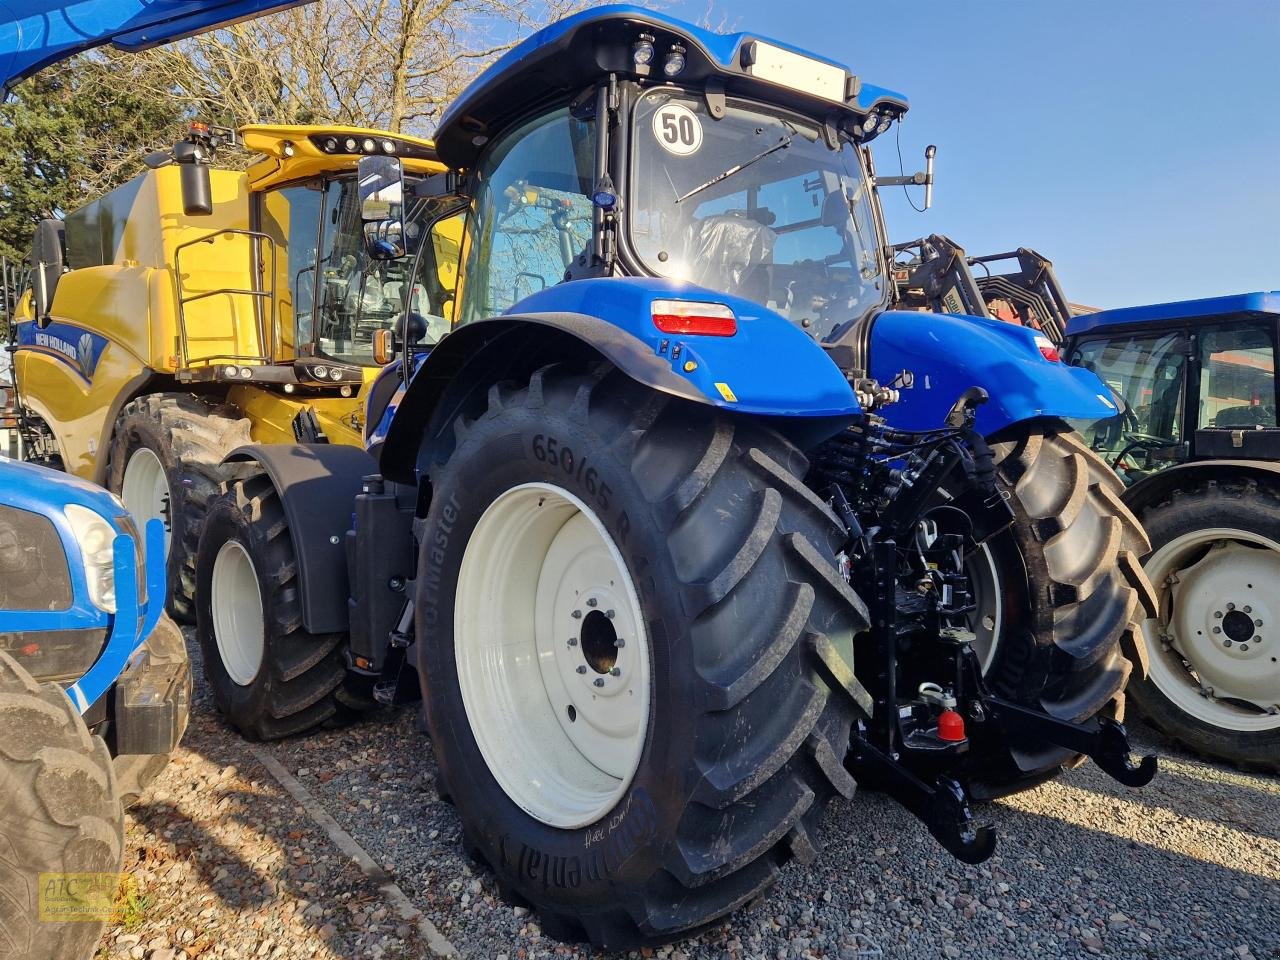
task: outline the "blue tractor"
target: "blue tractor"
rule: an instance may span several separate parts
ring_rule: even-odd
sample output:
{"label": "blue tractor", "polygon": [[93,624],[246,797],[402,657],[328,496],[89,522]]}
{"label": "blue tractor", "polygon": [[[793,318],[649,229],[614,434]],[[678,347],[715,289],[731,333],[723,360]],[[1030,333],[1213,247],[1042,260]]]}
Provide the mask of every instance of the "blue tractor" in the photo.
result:
{"label": "blue tractor", "polygon": [[1116,413],[1077,425],[1090,445],[1125,481],[1124,503],[1143,520],[1154,550],[1143,562],[1160,600],[1148,677],[1130,685],[1130,693],[1152,724],[1202,754],[1263,770],[1280,771],[1280,609],[1270,594],[1280,580],[1280,430],[1277,421],[1276,361],[1280,292],[1258,293],[1120,309],[1073,318],[1067,326],[1064,358],[1095,373],[1123,401]]}
{"label": "blue tractor", "polygon": [[[535,33],[479,76],[441,120],[438,153],[454,172],[429,179],[410,196],[376,142],[360,172],[371,258],[401,244],[399,212],[410,200],[430,204],[413,285],[426,293],[375,346],[398,355],[371,389],[363,427],[368,449],[320,445],[242,447],[229,456],[242,473],[210,507],[197,558],[197,627],[216,704],[250,738],[285,736],[403,695],[415,665],[442,791],[457,806],[468,851],[493,869],[504,892],[535,905],[549,934],[616,947],[670,940],[711,923],[763,891],[788,862],[814,859],[826,802],[861,785],[887,791],[917,815],[947,851],[972,864],[992,854],[995,834],[974,822],[969,803],[1029,788],[1088,757],[1130,786],[1149,781],[1155,758],[1132,761],[1122,719],[1125,683],[1146,671],[1141,630],[1155,603],[1138,561],[1149,547],[1114,474],[1065,422],[1115,412],[1107,388],[1090,372],[1064,365],[1042,333],[986,319],[902,309],[878,197],[868,145],[906,112],[906,98],[863,82],[842,65],[755,35],[714,33],[635,6],[590,9]],[[440,256],[462,234],[457,270]]]}
{"label": "blue tractor", "polygon": [[154,520],[148,529],[144,564],[142,539],[117,498],[100,488],[57,471],[0,458],[0,747],[0,774],[5,784],[5,811],[0,820],[0,937],[13,956],[43,960],[79,960],[93,955],[115,893],[124,853],[123,810],[164,767],[188,723],[191,681],[185,645],[179,629],[164,615],[165,581],[162,524]]}

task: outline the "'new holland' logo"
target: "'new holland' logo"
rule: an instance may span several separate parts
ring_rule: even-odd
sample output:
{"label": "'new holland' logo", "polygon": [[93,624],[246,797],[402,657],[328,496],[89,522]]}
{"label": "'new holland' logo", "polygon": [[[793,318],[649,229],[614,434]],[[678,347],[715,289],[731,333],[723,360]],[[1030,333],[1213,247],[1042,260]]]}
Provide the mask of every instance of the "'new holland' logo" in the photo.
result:
{"label": "'new holland' logo", "polygon": [[106,338],[69,323],[53,322],[43,329],[39,329],[34,321],[26,321],[18,324],[17,346],[19,350],[26,349],[52,356],[69,366],[84,379],[91,380],[104,350],[109,342]]}

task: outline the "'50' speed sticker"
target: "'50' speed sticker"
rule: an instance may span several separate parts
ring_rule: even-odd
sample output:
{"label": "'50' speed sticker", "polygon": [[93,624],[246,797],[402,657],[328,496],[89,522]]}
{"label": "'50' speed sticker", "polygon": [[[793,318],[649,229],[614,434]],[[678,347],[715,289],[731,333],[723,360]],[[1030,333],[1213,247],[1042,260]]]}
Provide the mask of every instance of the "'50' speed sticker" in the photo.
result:
{"label": "'50' speed sticker", "polygon": [[668,152],[677,156],[690,156],[699,150],[703,141],[703,130],[700,120],[696,114],[687,107],[676,103],[670,103],[658,108],[653,117],[653,132],[659,144]]}

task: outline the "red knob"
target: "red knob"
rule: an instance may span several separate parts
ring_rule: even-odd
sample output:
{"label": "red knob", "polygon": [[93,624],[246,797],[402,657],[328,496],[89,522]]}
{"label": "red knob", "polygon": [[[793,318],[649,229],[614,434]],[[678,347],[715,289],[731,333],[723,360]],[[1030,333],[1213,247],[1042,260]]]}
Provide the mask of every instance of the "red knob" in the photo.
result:
{"label": "red knob", "polygon": [[946,709],[941,712],[938,719],[938,735],[941,740],[951,742],[963,741],[966,737],[963,717],[956,710]]}

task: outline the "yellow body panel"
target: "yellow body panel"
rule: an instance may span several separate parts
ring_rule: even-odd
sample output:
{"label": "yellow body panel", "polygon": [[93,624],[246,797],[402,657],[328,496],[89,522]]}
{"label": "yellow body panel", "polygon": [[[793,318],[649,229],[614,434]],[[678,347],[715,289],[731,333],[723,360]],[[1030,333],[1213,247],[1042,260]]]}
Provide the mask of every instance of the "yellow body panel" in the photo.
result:
{"label": "yellow body panel", "polygon": [[[446,168],[421,154],[434,151],[430,141],[361,128],[259,125],[241,129],[244,145],[265,156],[247,172],[211,169],[212,216],[188,217],[183,213],[179,167],[172,165],[146,172],[69,216],[76,230],[68,229],[70,271],[60,277],[49,313],[52,322],[47,330],[28,328],[32,342],[15,354],[15,373],[23,399],[51,428],[68,471],[104,483],[115,417],[125,402],[144,393],[186,389],[172,378],[182,363],[178,302],[179,276],[184,299],[223,289],[241,290],[271,286],[271,246],[263,243],[257,265],[251,238],[219,231],[249,229],[253,194],[271,187],[356,168],[359,155],[324,152],[308,139],[312,134],[393,139],[406,171],[430,175]],[[222,293],[185,302],[186,367],[218,354],[286,360],[294,356],[292,305],[282,249],[277,252],[275,302],[241,293]],[[256,442],[293,442],[292,420],[304,406],[312,407],[330,442],[360,444],[364,389],[352,398],[292,397],[248,384],[218,388],[252,420],[251,435]],[[30,320],[34,315],[29,294],[16,312],[15,320]],[[92,362],[86,367],[81,342],[88,336]],[[379,370],[365,370],[365,388]]]}

